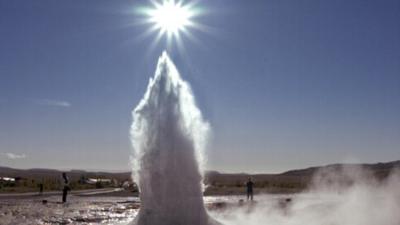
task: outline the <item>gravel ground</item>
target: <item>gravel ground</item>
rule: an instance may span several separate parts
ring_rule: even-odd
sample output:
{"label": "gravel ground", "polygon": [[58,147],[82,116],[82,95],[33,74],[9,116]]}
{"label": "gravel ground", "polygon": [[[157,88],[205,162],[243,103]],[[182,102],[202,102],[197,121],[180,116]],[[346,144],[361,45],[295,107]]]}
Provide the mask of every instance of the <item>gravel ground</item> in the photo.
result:
{"label": "gravel ground", "polygon": [[[26,225],[63,224],[77,224],[81,225],[86,224],[126,224],[133,220],[139,211],[140,205],[139,198],[135,197],[95,196],[76,196],[73,195],[68,197],[68,202],[62,205],[60,196],[34,196],[26,198],[12,198],[0,199],[0,225],[22,224]],[[247,202],[243,201],[243,196],[209,196],[204,198],[205,205],[211,214],[218,214],[222,212],[227,208],[237,207]],[[273,198],[277,201],[283,197],[276,195]],[[268,200],[273,200],[270,196]],[[254,204],[258,204],[255,200]]]}
{"label": "gravel ground", "polygon": [[[46,198],[12,199],[1,200],[0,205],[0,224],[4,225],[11,224],[30,224],[34,225],[49,224],[125,224],[134,219],[138,211],[140,205],[137,198],[99,197],[79,197],[71,196],[66,204],[62,204],[58,195]],[[43,200],[47,201],[44,205]]]}

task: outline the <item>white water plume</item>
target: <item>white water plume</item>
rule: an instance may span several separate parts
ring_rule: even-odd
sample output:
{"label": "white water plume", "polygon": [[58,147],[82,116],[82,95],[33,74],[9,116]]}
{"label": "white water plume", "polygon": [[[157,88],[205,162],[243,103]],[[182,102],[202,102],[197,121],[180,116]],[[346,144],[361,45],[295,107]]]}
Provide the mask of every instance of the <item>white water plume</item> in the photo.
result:
{"label": "white water plume", "polygon": [[133,123],[131,129],[131,136],[134,149],[134,180],[139,184],[141,204],[140,211],[133,224],[144,225],[204,225],[215,224],[208,216],[204,207],[202,191],[202,157],[208,133],[209,126],[204,120],[200,111],[197,107],[189,84],[181,79],[180,75],[175,66],[165,51],[159,59],[155,75],[149,82],[147,90],[143,98],[133,112]]}

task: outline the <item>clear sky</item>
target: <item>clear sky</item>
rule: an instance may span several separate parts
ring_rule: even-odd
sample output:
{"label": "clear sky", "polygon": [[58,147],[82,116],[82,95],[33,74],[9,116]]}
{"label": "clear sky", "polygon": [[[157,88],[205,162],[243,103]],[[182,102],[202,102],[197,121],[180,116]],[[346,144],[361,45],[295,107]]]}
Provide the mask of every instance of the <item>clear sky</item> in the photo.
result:
{"label": "clear sky", "polygon": [[[400,0],[334,0],[204,0],[197,3],[203,13],[194,20],[205,27],[200,30],[190,30],[192,37],[182,37],[183,50],[172,44],[167,48],[183,77],[190,82],[200,107],[213,129],[213,137],[207,152],[209,169],[232,172],[278,172],[290,169],[339,162],[371,162],[399,160],[400,154]],[[66,168],[100,170],[129,170],[131,111],[143,95],[149,78],[154,72],[157,59],[166,45],[164,39],[152,46],[156,34],[143,35],[149,27],[138,22],[144,18],[135,13],[139,7],[150,6],[149,1],[121,0],[117,1],[103,0],[63,1],[45,0],[35,1],[13,0],[0,0],[0,165],[22,168]]]}

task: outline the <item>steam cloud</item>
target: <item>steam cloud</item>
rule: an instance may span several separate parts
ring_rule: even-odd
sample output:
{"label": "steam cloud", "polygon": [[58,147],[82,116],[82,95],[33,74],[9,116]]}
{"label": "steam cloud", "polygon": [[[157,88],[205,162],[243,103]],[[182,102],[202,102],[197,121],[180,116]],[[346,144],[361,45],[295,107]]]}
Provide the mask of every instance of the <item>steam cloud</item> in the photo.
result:
{"label": "steam cloud", "polygon": [[270,195],[257,196],[257,203],[243,206],[242,207],[234,206],[221,211],[212,212],[213,216],[226,225],[259,225],[263,224],[270,225],[379,225],[400,225],[400,171],[394,170],[389,177],[383,180],[378,180],[369,172],[360,168],[342,168],[338,170],[323,170],[318,172],[314,179],[312,187],[307,191],[303,193],[291,196],[293,197]]}

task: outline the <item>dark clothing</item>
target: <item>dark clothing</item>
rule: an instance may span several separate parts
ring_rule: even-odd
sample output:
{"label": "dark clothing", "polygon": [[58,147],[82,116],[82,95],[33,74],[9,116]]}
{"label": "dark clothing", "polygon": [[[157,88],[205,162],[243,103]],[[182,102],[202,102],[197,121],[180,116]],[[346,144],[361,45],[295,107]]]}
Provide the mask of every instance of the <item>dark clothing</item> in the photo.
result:
{"label": "dark clothing", "polygon": [[252,192],[253,191],[253,187],[254,183],[252,181],[248,181],[246,184],[247,188],[247,191],[251,191]]}
{"label": "dark clothing", "polygon": [[68,190],[69,192],[70,190],[68,177],[64,174],[63,175],[63,180],[64,178],[63,185],[63,191],[62,202],[65,203],[67,199]]}
{"label": "dark clothing", "polygon": [[42,195],[43,193],[43,187],[44,185],[43,184],[39,184],[39,194]]}
{"label": "dark clothing", "polygon": [[246,184],[247,188],[247,200],[251,199],[252,201],[253,199],[253,187],[254,183],[252,181],[248,181]]}
{"label": "dark clothing", "polygon": [[67,196],[69,189],[67,186],[64,186],[62,200],[63,203],[65,203],[67,199]]}

